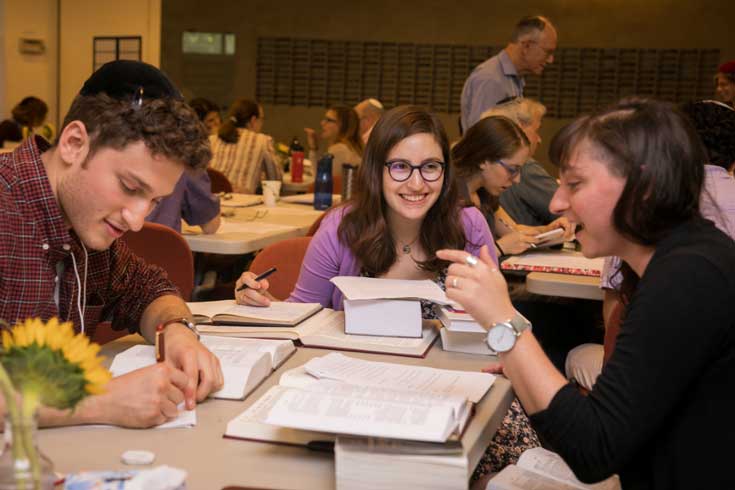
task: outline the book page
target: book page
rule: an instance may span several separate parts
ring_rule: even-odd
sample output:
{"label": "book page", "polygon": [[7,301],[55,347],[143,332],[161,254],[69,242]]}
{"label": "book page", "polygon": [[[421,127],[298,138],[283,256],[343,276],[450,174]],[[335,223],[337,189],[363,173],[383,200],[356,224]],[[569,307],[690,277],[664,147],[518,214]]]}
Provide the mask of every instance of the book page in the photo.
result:
{"label": "book page", "polygon": [[211,318],[236,304],[234,300],[221,300],[219,301],[189,302],[185,303],[193,315],[205,317],[211,321]]}
{"label": "book page", "polygon": [[239,305],[232,300],[232,306],[219,313],[224,314],[259,320],[267,322],[270,321],[282,323],[296,323],[305,317],[321,309],[321,305],[317,303],[300,303],[272,301],[269,307],[262,307]]}
{"label": "book page", "polygon": [[275,425],[324,432],[440,442],[444,442],[456,427],[456,422],[450,406],[442,404],[433,405],[414,399],[410,401],[402,401],[397,391],[392,393],[386,390],[379,394],[376,390],[371,391],[363,387],[350,386],[343,383],[334,383],[331,388],[324,391],[304,391],[296,389],[287,389],[269,412],[266,422]]}
{"label": "book page", "polygon": [[[110,371],[114,377],[120,376],[141,368],[156,364],[155,355],[155,347],[151,345],[136,345],[115,356],[110,367]],[[196,425],[196,409],[190,410],[185,410],[183,402],[178,407],[179,411],[179,415],[173,419],[157,426],[154,428],[167,428],[192,427]]]}
{"label": "book page", "polygon": [[329,280],[339,288],[347,299],[354,300],[395,299],[422,299],[441,304],[448,304],[449,302],[444,292],[437,284],[430,280],[406,280],[371,278],[355,276],[338,276]]}
{"label": "book page", "polygon": [[617,476],[611,477],[601,482],[593,484],[584,484],[578,480],[571,469],[558,454],[540,447],[525,450],[517,462],[518,466],[527,470],[540,474],[557,481],[567,484],[579,489],[602,490],[612,490],[619,489],[620,485]]}
{"label": "book page", "polygon": [[574,486],[551,479],[545,477],[537,473],[523,469],[515,465],[508,465],[487,483],[486,490],[577,490]]}
{"label": "book page", "polygon": [[284,427],[280,427],[266,423],[267,417],[272,408],[286,390],[283,386],[273,386],[247,409],[228,422],[225,432],[225,436],[249,439],[305,445],[313,441],[334,440],[334,435],[332,434],[293,429]]}
{"label": "book page", "polygon": [[249,355],[267,353],[270,358],[271,369],[276,369],[280,364],[295,348],[292,341],[286,340],[253,339],[208,335],[200,337],[201,343],[205,346],[220,359],[221,364],[240,365],[242,359]]}
{"label": "book page", "polygon": [[406,390],[462,397],[476,403],[483,397],[495,380],[495,376],[488,373],[446,370],[427,367],[361,360],[338,353],[331,353],[325,356],[312,359],[305,364],[306,372],[318,378],[326,378],[364,386],[378,386],[406,391]]}

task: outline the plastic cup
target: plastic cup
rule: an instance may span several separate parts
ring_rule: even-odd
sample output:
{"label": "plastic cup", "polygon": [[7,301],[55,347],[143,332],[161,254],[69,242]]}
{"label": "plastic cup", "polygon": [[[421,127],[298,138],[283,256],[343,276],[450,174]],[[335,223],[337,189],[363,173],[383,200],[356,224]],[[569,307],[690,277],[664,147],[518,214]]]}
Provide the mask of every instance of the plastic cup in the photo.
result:
{"label": "plastic cup", "polygon": [[275,180],[265,180],[261,182],[262,186],[264,204],[268,207],[274,207],[279,199],[282,182]]}

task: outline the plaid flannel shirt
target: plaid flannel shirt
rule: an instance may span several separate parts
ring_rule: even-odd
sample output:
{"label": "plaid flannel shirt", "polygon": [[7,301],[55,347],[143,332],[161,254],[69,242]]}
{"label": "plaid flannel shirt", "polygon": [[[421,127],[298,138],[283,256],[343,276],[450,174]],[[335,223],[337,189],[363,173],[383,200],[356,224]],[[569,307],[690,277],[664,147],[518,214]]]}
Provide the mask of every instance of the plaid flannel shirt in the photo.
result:
{"label": "plaid flannel shirt", "polygon": [[[85,302],[84,313],[85,333],[91,337],[98,323],[111,319],[113,328],[138,332],[140,320],[146,307],[159,296],[179,293],[161,268],[147,264],[129,250],[125,243],[117,239],[107,251],[89,251],[86,272],[84,251],[76,234],[65,225],[61,210],[53,193],[40,155],[50,147],[42,138],[34,137],[28,139],[13,152],[0,155],[0,288],[0,318],[11,325],[28,317],[39,317],[46,320],[54,316],[73,322],[77,332],[81,327],[78,305],[79,282],[86,293],[80,301]],[[58,309],[54,297],[57,280],[60,284]],[[63,272],[57,278],[58,263],[63,263]],[[76,279],[74,258],[80,281]]]}

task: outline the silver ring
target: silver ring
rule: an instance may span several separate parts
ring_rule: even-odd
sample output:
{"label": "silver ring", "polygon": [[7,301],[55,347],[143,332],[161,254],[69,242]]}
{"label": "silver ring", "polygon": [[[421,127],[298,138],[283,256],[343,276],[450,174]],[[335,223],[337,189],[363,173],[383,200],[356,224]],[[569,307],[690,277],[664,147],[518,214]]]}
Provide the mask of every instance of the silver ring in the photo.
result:
{"label": "silver ring", "polygon": [[452,287],[456,289],[457,287],[458,289],[458,279],[459,278],[455,277],[452,282]]}
{"label": "silver ring", "polygon": [[465,260],[466,264],[471,267],[475,267],[478,263],[478,258],[473,255],[466,255]]}

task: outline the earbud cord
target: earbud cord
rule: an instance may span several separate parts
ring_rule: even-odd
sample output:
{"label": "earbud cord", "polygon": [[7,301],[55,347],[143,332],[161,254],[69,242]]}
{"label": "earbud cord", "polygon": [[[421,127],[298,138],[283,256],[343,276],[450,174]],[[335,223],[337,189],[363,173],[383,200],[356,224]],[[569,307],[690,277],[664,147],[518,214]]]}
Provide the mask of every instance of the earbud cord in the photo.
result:
{"label": "earbud cord", "polygon": [[78,270],[75,256],[73,252],[71,254],[78,290],[77,299],[77,306],[80,317],[81,334],[85,332],[85,327],[84,314],[86,310],[86,284],[87,276],[88,254],[86,248],[82,242],[82,247],[85,253],[84,276],[84,283],[82,284]]}

